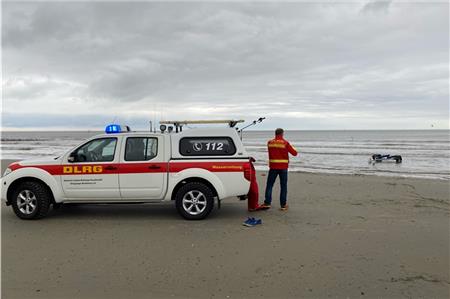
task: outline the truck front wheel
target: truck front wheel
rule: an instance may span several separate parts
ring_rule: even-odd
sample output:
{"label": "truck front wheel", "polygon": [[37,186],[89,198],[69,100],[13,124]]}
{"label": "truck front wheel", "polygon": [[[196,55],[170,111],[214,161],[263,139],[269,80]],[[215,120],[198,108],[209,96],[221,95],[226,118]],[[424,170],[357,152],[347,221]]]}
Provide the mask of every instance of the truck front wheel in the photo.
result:
{"label": "truck front wheel", "polygon": [[20,184],[14,191],[12,195],[11,201],[13,209],[15,213],[19,218],[24,219],[36,219],[45,217],[48,213],[51,201],[51,196],[48,191],[46,187],[42,184],[38,182],[32,181],[27,181]]}
{"label": "truck front wheel", "polygon": [[182,217],[189,220],[200,220],[206,218],[212,210],[214,205],[214,198],[213,191],[206,185],[202,183],[198,182],[190,182],[181,187],[176,194],[175,198],[177,210]]}

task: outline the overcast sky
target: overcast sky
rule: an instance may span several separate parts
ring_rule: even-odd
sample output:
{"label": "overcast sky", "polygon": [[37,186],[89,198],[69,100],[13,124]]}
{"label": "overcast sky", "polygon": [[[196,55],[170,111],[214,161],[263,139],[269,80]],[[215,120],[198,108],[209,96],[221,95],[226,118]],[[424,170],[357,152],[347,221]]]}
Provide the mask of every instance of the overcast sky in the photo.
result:
{"label": "overcast sky", "polygon": [[449,128],[449,3],[399,3],[394,1],[354,3],[283,3],[93,3],[2,3],[2,77],[3,96],[2,129],[101,129],[116,117],[116,122],[129,124],[134,128],[146,128],[149,120],[174,119],[244,118],[248,120],[261,116],[267,117],[267,121],[260,129],[283,127],[291,129],[416,129]]}

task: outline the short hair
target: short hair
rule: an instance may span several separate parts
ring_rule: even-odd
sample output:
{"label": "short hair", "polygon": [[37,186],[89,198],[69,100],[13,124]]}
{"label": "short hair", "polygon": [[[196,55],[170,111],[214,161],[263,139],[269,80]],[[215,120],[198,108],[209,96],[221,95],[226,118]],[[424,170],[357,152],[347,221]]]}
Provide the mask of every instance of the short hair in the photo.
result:
{"label": "short hair", "polygon": [[285,131],[281,128],[277,128],[275,131],[275,135],[282,135],[284,132]]}

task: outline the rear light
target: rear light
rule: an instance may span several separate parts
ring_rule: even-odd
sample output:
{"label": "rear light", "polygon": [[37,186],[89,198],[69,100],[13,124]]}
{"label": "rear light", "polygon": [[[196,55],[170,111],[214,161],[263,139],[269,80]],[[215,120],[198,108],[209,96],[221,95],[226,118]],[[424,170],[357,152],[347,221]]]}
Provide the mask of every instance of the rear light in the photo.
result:
{"label": "rear light", "polygon": [[244,164],[244,178],[248,180],[249,181],[251,181],[252,171],[252,169],[251,162]]}

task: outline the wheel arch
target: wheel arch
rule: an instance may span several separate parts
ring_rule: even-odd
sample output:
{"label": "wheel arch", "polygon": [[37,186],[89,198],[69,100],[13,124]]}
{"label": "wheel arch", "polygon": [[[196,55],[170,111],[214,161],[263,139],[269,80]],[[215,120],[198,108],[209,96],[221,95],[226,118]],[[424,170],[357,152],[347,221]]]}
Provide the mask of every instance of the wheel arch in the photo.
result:
{"label": "wheel arch", "polygon": [[55,204],[55,198],[52,190],[48,184],[42,180],[38,178],[30,176],[25,176],[27,177],[21,177],[13,181],[8,188],[7,193],[7,205],[10,205],[12,201],[12,196],[14,192],[19,185],[24,182],[31,181],[36,182],[41,184],[46,188],[49,193],[51,197],[51,202]]}
{"label": "wheel arch", "polygon": [[214,195],[214,197],[218,197],[219,195],[216,189],[213,184],[206,179],[205,178],[197,177],[190,177],[185,179],[184,179],[177,183],[173,189],[171,196],[171,200],[175,200],[175,197],[177,193],[180,188],[188,183],[193,182],[197,182],[202,183],[209,187],[212,191]]}
{"label": "wheel arch", "polygon": [[213,190],[216,196],[221,199],[226,197],[226,191],[225,187],[217,175],[207,170],[199,168],[190,168],[173,174],[169,173],[168,178],[168,191],[165,196],[164,200],[169,200],[173,199],[176,193],[180,187],[187,182],[198,181],[205,183],[209,187]]}

